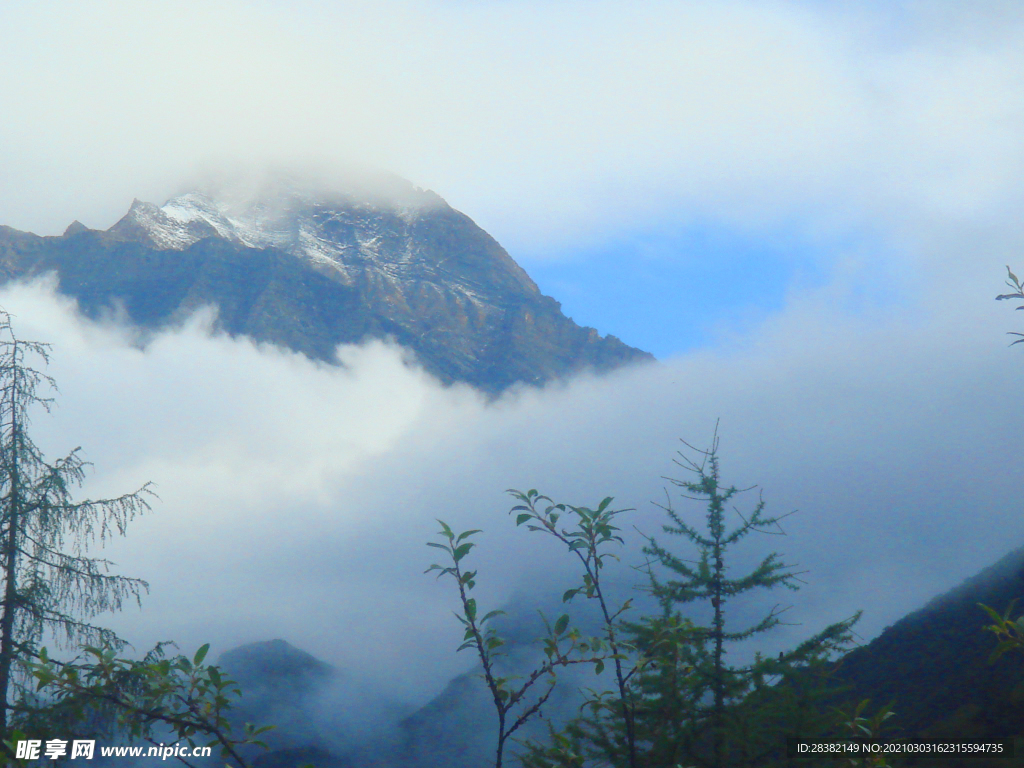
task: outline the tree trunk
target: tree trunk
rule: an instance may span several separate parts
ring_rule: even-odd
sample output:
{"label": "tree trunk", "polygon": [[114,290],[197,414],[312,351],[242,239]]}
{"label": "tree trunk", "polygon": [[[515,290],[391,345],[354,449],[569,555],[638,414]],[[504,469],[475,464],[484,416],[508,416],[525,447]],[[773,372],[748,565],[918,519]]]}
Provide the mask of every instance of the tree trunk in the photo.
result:
{"label": "tree trunk", "polygon": [[713,768],[725,768],[725,722],[724,639],[724,618],[722,606],[722,588],[724,573],[720,536],[716,536],[714,550],[715,561],[714,568],[712,604],[714,608],[713,631],[714,645],[712,686],[714,699],[713,708]]}
{"label": "tree trunk", "polygon": [[[5,586],[0,623],[0,733],[6,738],[8,730],[8,699],[10,684],[10,675],[15,653],[14,637],[15,617],[17,609],[17,568],[19,517],[20,512],[18,463],[20,439],[17,414],[17,365],[13,370],[14,378],[10,386],[11,441],[8,470],[10,486],[8,497],[5,503],[7,528],[2,544],[2,551]],[[17,344],[13,349],[15,363],[17,360]]]}

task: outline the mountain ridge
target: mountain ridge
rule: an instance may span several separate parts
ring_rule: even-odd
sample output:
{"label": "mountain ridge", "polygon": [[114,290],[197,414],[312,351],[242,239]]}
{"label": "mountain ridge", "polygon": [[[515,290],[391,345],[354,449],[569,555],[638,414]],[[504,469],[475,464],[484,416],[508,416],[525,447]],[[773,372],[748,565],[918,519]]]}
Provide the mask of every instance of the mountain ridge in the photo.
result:
{"label": "mountain ridge", "polygon": [[[882,740],[917,739],[951,742],[986,742],[1015,739],[1018,760],[996,760],[992,765],[1017,765],[1024,738],[1024,660],[1019,653],[1008,653],[993,663],[988,660],[998,641],[983,627],[992,621],[977,605],[984,602],[1001,612],[1014,600],[1024,598],[1024,547],[1019,548],[895,622],[877,637],[832,664],[834,693],[818,706],[841,705],[848,707],[869,698],[869,713],[891,703],[895,714],[881,734]],[[477,668],[453,677],[441,693],[401,718],[386,749],[381,749],[381,768],[401,765],[413,768],[448,768],[483,764],[493,746],[493,712]],[[907,765],[969,766],[974,760],[917,755],[907,758]],[[577,702],[569,702],[563,711],[574,714]],[[304,660],[313,658],[296,651]],[[563,695],[568,685],[557,688]],[[545,738],[542,728],[535,736]]]}
{"label": "mountain ridge", "polygon": [[1024,657],[1014,651],[994,660],[990,658],[997,645],[996,637],[984,629],[992,620],[979,606],[985,604],[1002,613],[1015,601],[1019,616],[1024,589],[1024,545],[893,623],[867,644],[851,651],[835,667],[836,681],[849,687],[842,696],[851,702],[869,698],[875,708],[891,702],[895,713],[887,733],[892,737],[949,740],[997,740],[1024,737]]}
{"label": "mountain ridge", "polygon": [[652,355],[572,322],[492,237],[435,193],[393,181],[385,194],[372,190],[341,191],[306,188],[279,179],[257,188],[220,194],[196,189],[172,197],[162,207],[135,199],[127,214],[105,232],[73,222],[62,235],[43,237],[0,226],[0,283],[56,272],[58,292],[76,299],[84,313],[94,317],[120,304],[130,322],[151,330],[168,326],[207,304],[218,307],[218,330],[280,345],[331,363],[338,345],[388,337],[412,351],[426,370],[446,384],[465,382],[493,395],[519,384],[542,384],[587,370],[606,372],[627,364],[654,360]]}

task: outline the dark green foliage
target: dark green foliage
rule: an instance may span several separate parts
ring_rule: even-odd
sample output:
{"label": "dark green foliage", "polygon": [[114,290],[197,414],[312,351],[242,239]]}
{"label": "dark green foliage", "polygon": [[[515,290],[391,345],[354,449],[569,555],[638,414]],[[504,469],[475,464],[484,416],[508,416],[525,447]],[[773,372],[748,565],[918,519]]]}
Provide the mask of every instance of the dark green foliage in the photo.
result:
{"label": "dark green foliage", "polygon": [[125,734],[131,739],[157,744],[156,729],[171,729],[176,739],[193,747],[200,745],[217,746],[222,757],[243,768],[249,765],[238,750],[247,744],[267,748],[260,737],[273,727],[244,724],[242,735],[235,735],[228,715],[241,695],[240,687],[218,666],[204,663],[210,645],[203,645],[191,658],[183,655],[167,657],[163,643],[140,660],[119,657],[115,646],[83,647],[82,656],[68,663],[50,658],[45,648],[23,663],[36,685],[37,697],[25,697],[17,732],[6,745],[27,738],[52,738],[53,734],[90,739],[105,735]]}
{"label": "dark green foliage", "polygon": [[[670,502],[663,506],[670,521],[662,527],[667,535],[684,539],[695,550],[696,560],[651,538],[643,551],[652,559],[648,569],[651,593],[661,607],[661,615],[626,624],[638,650],[654,661],[637,676],[638,703],[636,720],[639,739],[649,746],[646,765],[670,765],[681,762],[720,768],[729,765],[760,765],[779,756],[780,737],[797,734],[792,729],[819,727],[826,723],[815,723],[813,686],[807,689],[811,671],[851,643],[851,628],[858,616],[833,624],[792,650],[770,658],[758,654],[742,667],[727,662],[730,647],[769,632],[781,623],[778,604],[757,620],[735,629],[726,618],[734,599],[752,592],[782,587],[797,590],[799,573],[776,553],[767,554],[750,571],[738,572],[730,563],[731,551],[751,533],[782,533],[778,517],[766,514],[763,498],[746,514],[734,509],[738,522],[730,526],[727,505],[741,490],[721,483],[717,434],[710,449],[679,454],[678,463],[693,479],[671,480],[685,498],[706,504],[704,525],[692,525]],[[683,615],[682,608],[694,616],[693,605],[710,606],[711,622],[702,624]]]}
{"label": "dark green foliage", "polygon": [[[769,658],[758,654],[742,666],[727,663],[726,653],[738,643],[754,639],[781,624],[778,605],[745,627],[733,628],[726,620],[726,611],[736,597],[781,586],[797,589],[798,573],[775,553],[766,554],[750,571],[739,572],[729,564],[733,548],[751,533],[781,533],[779,518],[766,514],[764,500],[730,526],[726,506],[741,490],[721,485],[716,438],[711,448],[694,458],[681,454],[681,466],[695,474],[693,480],[671,481],[689,497],[706,505],[705,525],[692,525],[669,504],[663,507],[670,521],[662,528],[667,535],[682,537],[695,549],[695,559],[650,537],[645,545],[647,589],[659,609],[653,614],[626,620],[631,600],[615,608],[601,580],[610,558],[619,559],[605,548],[622,543],[610,497],[593,509],[556,503],[534,491],[512,493],[520,503],[513,508],[517,523],[559,540],[582,566],[581,583],[565,591],[563,602],[582,597],[597,603],[605,637],[590,641],[587,649],[609,652],[594,667],[599,671],[607,665],[614,670],[614,689],[589,691],[579,716],[560,729],[551,723],[547,742],[527,741],[521,760],[525,768],[581,768],[593,766],[660,768],[675,766],[764,766],[785,764],[785,737],[814,738],[836,733],[837,715],[823,699],[833,686],[828,659],[851,643],[851,629],[859,615],[832,625],[790,650]],[[449,552],[454,564],[447,568],[432,566],[471,588],[475,573],[461,571],[459,563],[470,550],[465,541],[474,531],[457,536],[442,523],[446,544],[432,544]],[[467,647],[485,648],[489,637],[473,625],[477,606],[461,591]],[[698,607],[710,608],[711,622],[700,624]],[[481,651],[486,679],[488,661]]]}
{"label": "dark green foliage", "polygon": [[[891,734],[887,731],[887,721],[895,715],[890,706],[884,706],[871,713],[869,707],[872,702],[868,699],[864,699],[844,709],[838,709],[839,718],[837,735],[839,739],[846,741],[859,740],[875,740],[881,742],[890,741]],[[892,756],[881,753],[864,756],[849,757],[841,762],[855,768],[890,768],[894,765],[903,763],[905,758]]]}

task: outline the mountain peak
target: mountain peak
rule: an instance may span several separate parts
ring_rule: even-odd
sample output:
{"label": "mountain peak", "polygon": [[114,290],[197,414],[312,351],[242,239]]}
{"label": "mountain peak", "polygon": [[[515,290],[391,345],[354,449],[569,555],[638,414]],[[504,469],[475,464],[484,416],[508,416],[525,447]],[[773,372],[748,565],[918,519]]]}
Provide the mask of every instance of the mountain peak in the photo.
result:
{"label": "mountain peak", "polygon": [[445,383],[463,381],[495,394],[517,383],[540,383],[587,368],[600,371],[652,358],[648,354],[573,323],[489,234],[438,196],[394,176],[349,174],[337,182],[292,174],[251,174],[219,178],[189,187],[160,205],[135,199],[126,215],[109,230],[86,237],[74,226],[63,237],[45,239],[0,228],[0,262],[6,266],[6,280],[56,271],[61,292],[75,298],[86,313],[103,314],[112,304],[124,307],[130,320],[145,328],[160,328],[207,304],[218,307],[218,329],[287,347],[316,359],[333,362],[338,344],[356,344],[368,338],[389,339],[414,352],[422,366]]}
{"label": "mountain peak", "polygon": [[182,250],[205,237],[218,236],[218,231],[208,222],[198,218],[192,220],[184,221],[174,218],[163,208],[136,198],[125,216],[108,231],[121,239],[146,241],[151,246],[160,250]]}
{"label": "mountain peak", "polygon": [[[382,239],[409,240],[416,223],[424,214],[452,209],[437,195],[396,177],[362,178],[331,185],[282,174],[270,176],[220,179],[178,194],[159,206],[136,199],[125,217],[109,231],[124,239],[143,240],[159,250],[184,250],[203,239],[213,237],[250,249],[275,248],[338,273],[344,282],[351,284],[360,262],[387,262],[386,275],[408,272],[421,256],[413,247],[381,249]],[[523,285],[537,289],[523,272]],[[414,269],[411,276],[422,277],[422,269]]]}
{"label": "mountain peak", "polygon": [[69,237],[89,230],[86,226],[76,219],[68,226],[63,234],[63,237]]}

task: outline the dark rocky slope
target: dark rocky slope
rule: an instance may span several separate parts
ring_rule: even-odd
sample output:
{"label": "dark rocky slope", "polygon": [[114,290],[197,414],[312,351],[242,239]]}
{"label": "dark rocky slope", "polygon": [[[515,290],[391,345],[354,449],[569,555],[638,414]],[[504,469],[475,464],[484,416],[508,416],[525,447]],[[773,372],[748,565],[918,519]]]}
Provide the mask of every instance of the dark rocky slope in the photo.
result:
{"label": "dark rocky slope", "polygon": [[1024,655],[1012,651],[991,664],[990,657],[997,644],[996,637],[983,629],[992,621],[979,606],[979,602],[1002,612],[1015,600],[1018,614],[1024,606],[1024,548],[1019,548],[970,579],[884,630],[878,638],[848,654],[838,665],[837,678],[852,687],[844,696],[852,701],[870,697],[873,708],[892,702],[895,715],[890,722],[892,736],[930,739],[983,741],[1024,737]]}
{"label": "dark rocky slope", "polygon": [[400,182],[387,196],[314,191],[281,180],[265,185],[241,199],[194,192],[178,196],[161,207],[136,201],[126,216],[107,231],[90,230],[75,221],[61,237],[42,237],[0,226],[0,281],[27,279],[55,271],[59,292],[76,299],[90,317],[122,307],[129,321],[145,329],[160,329],[205,305],[217,306],[219,330],[287,347],[319,360],[333,361],[336,345],[390,337],[414,353],[425,369],[446,383],[463,381],[493,394],[519,382],[539,384],[587,369],[605,371],[653,357],[593,329],[581,327],[562,314],[559,303],[546,296],[493,238],[434,194]]}

